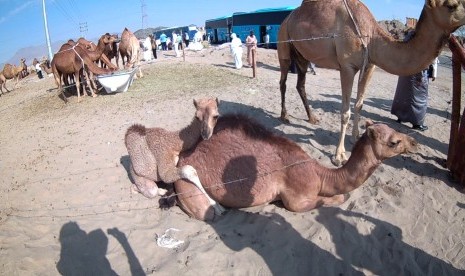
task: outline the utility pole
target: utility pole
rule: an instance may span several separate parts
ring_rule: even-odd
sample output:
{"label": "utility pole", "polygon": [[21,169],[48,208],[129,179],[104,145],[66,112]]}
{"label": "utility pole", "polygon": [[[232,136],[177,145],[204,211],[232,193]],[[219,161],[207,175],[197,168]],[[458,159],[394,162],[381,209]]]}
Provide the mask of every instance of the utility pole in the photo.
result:
{"label": "utility pole", "polygon": [[[88,29],[87,24],[87,22],[80,22],[79,25],[81,36],[82,37],[84,37],[84,39],[87,34]],[[84,35],[82,34],[85,33]]]}
{"label": "utility pole", "polygon": [[145,12],[146,5],[144,0],[141,0],[141,11],[142,15],[141,13],[142,21],[142,31],[145,27],[145,22],[147,15]]}
{"label": "utility pole", "polygon": [[50,38],[48,30],[48,26],[46,12],[45,4],[45,0],[42,0],[43,11],[44,23],[45,31],[46,41],[48,49],[49,60],[51,61],[53,58],[51,47]]}

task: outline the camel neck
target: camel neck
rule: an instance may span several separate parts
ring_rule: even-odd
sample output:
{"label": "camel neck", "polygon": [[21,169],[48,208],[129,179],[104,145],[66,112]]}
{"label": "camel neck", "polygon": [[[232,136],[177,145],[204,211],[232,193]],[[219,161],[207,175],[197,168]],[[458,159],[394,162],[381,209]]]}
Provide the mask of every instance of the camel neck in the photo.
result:
{"label": "camel neck", "polygon": [[415,34],[412,39],[406,42],[396,40],[388,35],[378,26],[375,30],[373,36],[373,40],[368,50],[370,61],[389,73],[400,75],[411,75],[417,73],[426,68],[431,64],[432,60],[438,56],[451,31],[440,29],[433,21],[432,16],[426,7],[424,7],[415,30]]}
{"label": "camel neck", "polygon": [[322,185],[320,195],[326,196],[330,196],[347,193],[361,186],[381,163],[383,161],[378,159],[373,151],[373,149],[367,135],[363,135],[354,146],[352,153],[346,164],[343,167],[335,169],[326,169],[326,171],[322,177]]}
{"label": "camel neck", "polygon": [[181,142],[182,146],[182,150],[186,150],[191,148],[197,144],[200,138],[201,134],[201,122],[195,118],[194,118],[190,124],[184,128],[179,132],[179,138]]}

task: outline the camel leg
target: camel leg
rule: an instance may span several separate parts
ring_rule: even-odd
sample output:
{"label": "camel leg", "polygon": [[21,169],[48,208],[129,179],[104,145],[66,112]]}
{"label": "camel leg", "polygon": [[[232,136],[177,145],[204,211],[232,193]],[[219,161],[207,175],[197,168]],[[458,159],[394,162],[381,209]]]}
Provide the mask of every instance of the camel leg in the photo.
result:
{"label": "camel leg", "polygon": [[281,120],[289,124],[289,120],[287,112],[285,105],[286,84],[288,74],[291,63],[291,59],[287,59],[285,60],[281,59],[279,60],[280,66],[281,76],[279,84],[280,84],[281,100],[281,109],[282,107],[281,114]]}
{"label": "camel leg", "polygon": [[94,87],[96,90],[96,85],[93,79],[93,73],[87,70],[84,70],[86,80],[86,84],[90,91],[91,91],[91,95],[92,97],[96,97],[97,96],[94,90]]}
{"label": "camel leg", "polygon": [[306,60],[298,53],[296,53],[297,58],[295,59],[296,61],[298,74],[297,85],[296,87],[307,114],[308,118],[308,122],[311,124],[318,124],[319,120],[312,112],[308,103],[307,96],[305,88],[306,78],[306,74],[308,70],[309,63],[310,62]]}
{"label": "camel leg", "polygon": [[359,137],[359,129],[360,113],[363,106],[364,97],[366,90],[366,88],[371,78],[374,71],[375,67],[372,63],[366,66],[366,68],[364,74],[360,79],[358,85],[357,95],[357,99],[354,108],[354,116],[352,136],[351,141],[355,143],[355,142]]}
{"label": "camel leg", "polygon": [[[75,77],[75,82],[77,93],[78,101],[77,99],[78,104],[80,101],[80,97],[81,81],[79,80],[83,79],[79,77],[82,75],[83,75],[82,70],[83,69],[76,71],[74,75]],[[86,96],[86,92],[84,86],[83,89],[83,96]]]}
{"label": "camel leg", "polygon": [[211,206],[214,208],[215,214],[220,215],[224,213],[225,211],[224,207],[223,207],[209,196],[202,185],[196,171],[193,167],[189,165],[186,165],[181,168],[181,172],[182,178],[190,180],[206,197],[208,200]]}
{"label": "camel leg", "polygon": [[297,197],[290,198],[282,195],[282,200],[284,205],[287,210],[294,212],[306,212],[319,207],[324,206],[337,206],[345,202],[347,198],[342,193],[341,195],[337,195],[330,197],[318,196],[310,197],[312,198],[306,197]]}
{"label": "camel leg", "polygon": [[339,140],[335,155],[332,161],[337,167],[343,164],[348,160],[345,154],[345,138],[346,132],[350,117],[350,102],[353,84],[355,74],[357,74],[353,68],[341,68],[340,74],[341,78],[342,99],[341,116],[341,124]]}
{"label": "camel leg", "polygon": [[136,191],[142,193],[145,197],[150,198],[152,198],[158,195],[162,195],[166,194],[167,190],[159,188],[158,187],[154,181],[145,177],[141,176],[136,173],[132,164],[131,162],[130,169],[130,174],[133,179],[135,183],[131,188],[132,191]]}

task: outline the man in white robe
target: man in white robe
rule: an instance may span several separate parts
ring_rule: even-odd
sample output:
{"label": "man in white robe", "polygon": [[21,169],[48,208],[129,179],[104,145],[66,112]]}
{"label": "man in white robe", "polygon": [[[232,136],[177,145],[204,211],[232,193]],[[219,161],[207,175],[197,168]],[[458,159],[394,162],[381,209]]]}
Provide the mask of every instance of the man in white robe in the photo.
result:
{"label": "man in white robe", "polygon": [[242,43],[241,41],[234,32],[231,35],[231,44],[230,42],[231,53],[234,59],[236,69],[238,69],[242,68],[242,52],[243,54]]}

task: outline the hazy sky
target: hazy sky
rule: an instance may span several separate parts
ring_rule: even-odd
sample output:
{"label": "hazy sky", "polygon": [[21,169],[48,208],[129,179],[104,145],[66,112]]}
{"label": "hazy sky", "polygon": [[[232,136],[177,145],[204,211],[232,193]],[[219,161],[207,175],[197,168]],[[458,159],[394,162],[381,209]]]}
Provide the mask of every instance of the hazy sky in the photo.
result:
{"label": "hazy sky", "polygon": [[[239,0],[235,1],[227,0],[163,0],[142,1],[126,0],[45,0],[50,37],[52,42],[71,38],[76,39],[82,36],[89,38],[95,38],[107,32],[121,32],[126,27],[134,31],[142,28],[142,13],[144,9],[144,27],[173,26],[182,26],[192,24],[203,26],[206,20],[224,16],[241,11],[251,11],[264,8],[271,8],[293,6],[299,6],[302,0]],[[45,44],[45,36],[42,6],[42,0],[0,0],[0,63],[4,62],[14,56],[17,50],[25,47]],[[398,19],[405,23],[405,17],[419,17],[424,1],[420,0],[364,0],[363,2],[368,6],[377,20],[392,19]]]}

